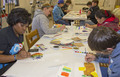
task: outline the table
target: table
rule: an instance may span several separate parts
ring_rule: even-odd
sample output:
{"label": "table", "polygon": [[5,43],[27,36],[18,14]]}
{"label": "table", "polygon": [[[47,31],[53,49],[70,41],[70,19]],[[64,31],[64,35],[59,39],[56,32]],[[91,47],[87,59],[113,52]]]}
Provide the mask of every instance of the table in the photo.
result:
{"label": "table", "polygon": [[[79,51],[85,51],[84,49],[86,48],[87,51],[90,51],[89,46],[88,48],[87,41],[86,43],[89,34],[91,30],[91,29],[86,28],[86,31],[89,31],[87,32],[82,32],[82,28],[81,26],[80,30],[75,30],[78,29],[74,26],[70,26],[72,27],[68,27],[68,32],[61,32],[57,34],[61,34],[62,35],[56,36],[56,34],[52,35],[45,35],[42,37],[41,38],[36,44],[44,44],[47,49],[48,50],[42,51],[40,50],[39,52],[43,53],[43,57],[40,59],[35,59],[33,60],[32,58],[28,58],[23,60],[19,60],[7,71],[3,74],[3,76],[20,77],[57,77],[60,67],[64,65],[65,66],[72,68],[73,70],[70,77],[78,77],[84,73],[82,71],[80,74],[80,71],[76,71],[76,70],[78,67],[79,66],[83,67],[84,65],[82,64],[86,61],[84,60],[85,54],[79,53],[75,53],[73,49],[71,49],[65,50],[60,47],[61,48],[55,49],[52,47],[55,45],[51,44],[50,45],[50,41],[54,39],[54,38],[58,39],[63,38],[61,39],[66,39],[66,41],[71,39],[71,37],[77,37],[75,36],[82,38],[83,41],[82,42],[84,45],[84,47],[80,47]],[[99,63],[95,62],[93,62],[95,66],[96,72],[97,72],[99,77],[103,77],[101,75],[100,67],[99,69]],[[32,48],[33,48],[36,46],[34,45]],[[31,54],[33,54],[32,52]]]}
{"label": "table", "polygon": [[71,11],[68,13],[64,16],[63,15],[63,19],[72,20],[87,20],[87,16],[86,13],[83,13],[79,14],[79,11]]}

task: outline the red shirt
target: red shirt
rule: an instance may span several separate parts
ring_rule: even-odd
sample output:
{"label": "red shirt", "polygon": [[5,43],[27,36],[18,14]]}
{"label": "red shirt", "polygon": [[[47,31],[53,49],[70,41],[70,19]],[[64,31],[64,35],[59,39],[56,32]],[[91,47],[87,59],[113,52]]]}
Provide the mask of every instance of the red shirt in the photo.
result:
{"label": "red shirt", "polygon": [[101,24],[98,23],[97,26],[101,26],[110,27],[114,30],[117,31],[119,30],[119,19],[114,16],[113,16],[109,18],[108,18]]}

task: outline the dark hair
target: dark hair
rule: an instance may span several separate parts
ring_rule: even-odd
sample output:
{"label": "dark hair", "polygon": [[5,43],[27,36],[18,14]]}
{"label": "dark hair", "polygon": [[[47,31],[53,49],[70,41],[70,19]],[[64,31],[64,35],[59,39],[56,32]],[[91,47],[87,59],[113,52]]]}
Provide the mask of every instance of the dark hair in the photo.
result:
{"label": "dark hair", "polygon": [[114,15],[108,10],[105,10],[101,9],[97,11],[96,11],[95,15],[96,17],[101,19],[102,17],[107,18],[109,18]]}
{"label": "dark hair", "polygon": [[96,0],[91,1],[95,3],[98,5],[100,3],[98,2],[100,1]]}
{"label": "dark hair", "polygon": [[28,11],[22,8],[14,8],[16,9],[12,9],[9,15],[8,14],[7,23],[11,26],[18,24],[16,23],[18,23],[28,24],[26,23],[31,24],[32,20],[31,18],[31,14],[29,13],[28,12]]}
{"label": "dark hair", "polygon": [[65,2],[71,4],[71,1],[68,0]]}
{"label": "dark hair", "polygon": [[87,4],[87,6],[90,5],[92,5],[92,2],[90,0]]}
{"label": "dark hair", "polygon": [[102,27],[97,27],[93,29],[88,38],[88,44],[91,50],[100,51],[106,52],[103,50],[106,50],[108,48],[113,48],[113,50],[116,46],[119,41],[120,43],[120,35],[114,31],[114,30],[109,27],[108,27],[100,26]]}
{"label": "dark hair", "polygon": [[41,7],[42,11],[44,8],[48,8],[47,9],[51,7],[51,5],[49,4],[45,4]]}

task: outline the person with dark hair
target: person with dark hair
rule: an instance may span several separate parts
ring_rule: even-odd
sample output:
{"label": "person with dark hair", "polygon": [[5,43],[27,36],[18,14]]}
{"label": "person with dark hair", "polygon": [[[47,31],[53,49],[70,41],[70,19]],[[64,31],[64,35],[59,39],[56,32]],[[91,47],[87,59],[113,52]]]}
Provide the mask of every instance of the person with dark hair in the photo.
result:
{"label": "person with dark hair", "polygon": [[92,6],[92,2],[90,0],[87,4],[87,5],[90,9]]}
{"label": "person with dark hair", "polygon": [[[95,56],[94,54],[86,54],[85,60],[88,62],[90,62],[94,60],[99,62],[102,63],[109,63],[108,72],[109,77],[119,77],[120,75],[120,63],[119,65],[120,61],[120,35],[114,31],[114,30],[109,27],[108,27],[100,26],[102,27],[97,27],[93,29],[88,38],[88,45],[92,51],[95,51],[96,52]],[[105,77],[104,75],[103,77]]]}
{"label": "person with dark hair", "polygon": [[9,15],[8,14],[7,22],[9,25],[9,26],[0,30],[0,68],[1,70],[8,65],[10,64],[8,63],[14,62],[14,61],[27,58],[31,56],[29,52],[25,51],[24,47],[23,36],[24,33],[31,22],[32,21],[31,16],[30,12],[29,14],[28,11],[22,8],[14,8],[16,9],[12,9]]}
{"label": "person with dark hair", "polygon": [[49,14],[50,15],[52,11],[52,8],[50,4],[45,4],[40,8],[42,9],[37,9],[35,12],[33,19],[32,26],[32,31],[36,29],[37,29],[40,37],[41,37],[45,34],[53,34],[63,30],[65,27],[66,26],[62,26],[59,28],[49,28],[49,19],[47,18]]}
{"label": "person with dark hair", "polygon": [[58,0],[58,4],[54,6],[53,13],[53,17],[56,24],[62,24],[69,25],[69,23],[67,21],[63,20],[64,13],[63,12],[61,8],[62,7],[64,6],[64,0]]}
{"label": "person with dark hair", "polygon": [[102,9],[98,10],[95,14],[95,18],[97,19],[98,23],[97,25],[92,25],[86,24],[87,27],[94,28],[98,26],[102,26],[111,27],[113,30],[118,31],[119,30],[118,26],[119,28],[119,19],[114,16],[109,10],[105,10]]}
{"label": "person with dark hair", "polygon": [[71,11],[67,9],[69,8],[68,7],[71,3],[71,1],[67,0],[63,7],[61,7],[62,11],[63,11],[64,15],[68,13],[69,12]]}
{"label": "person with dark hair", "polygon": [[95,24],[97,24],[97,20],[95,18],[95,13],[98,9],[99,11],[99,6],[98,5],[99,1],[97,0],[93,0],[92,2],[92,6],[88,12],[87,17],[89,19]]}

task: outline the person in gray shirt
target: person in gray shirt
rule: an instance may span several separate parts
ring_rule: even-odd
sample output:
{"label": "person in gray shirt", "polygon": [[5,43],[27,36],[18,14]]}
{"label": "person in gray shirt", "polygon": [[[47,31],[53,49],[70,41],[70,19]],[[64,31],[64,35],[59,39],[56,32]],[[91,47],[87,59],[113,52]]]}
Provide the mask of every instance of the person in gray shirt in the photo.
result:
{"label": "person in gray shirt", "polygon": [[49,19],[46,17],[51,14],[52,10],[52,6],[51,8],[50,4],[45,4],[40,8],[42,9],[37,9],[35,12],[32,23],[32,31],[36,29],[38,30],[39,34],[40,38],[41,37],[45,34],[54,34],[58,32],[63,30],[65,27],[66,26],[62,26],[59,28],[49,28]]}

